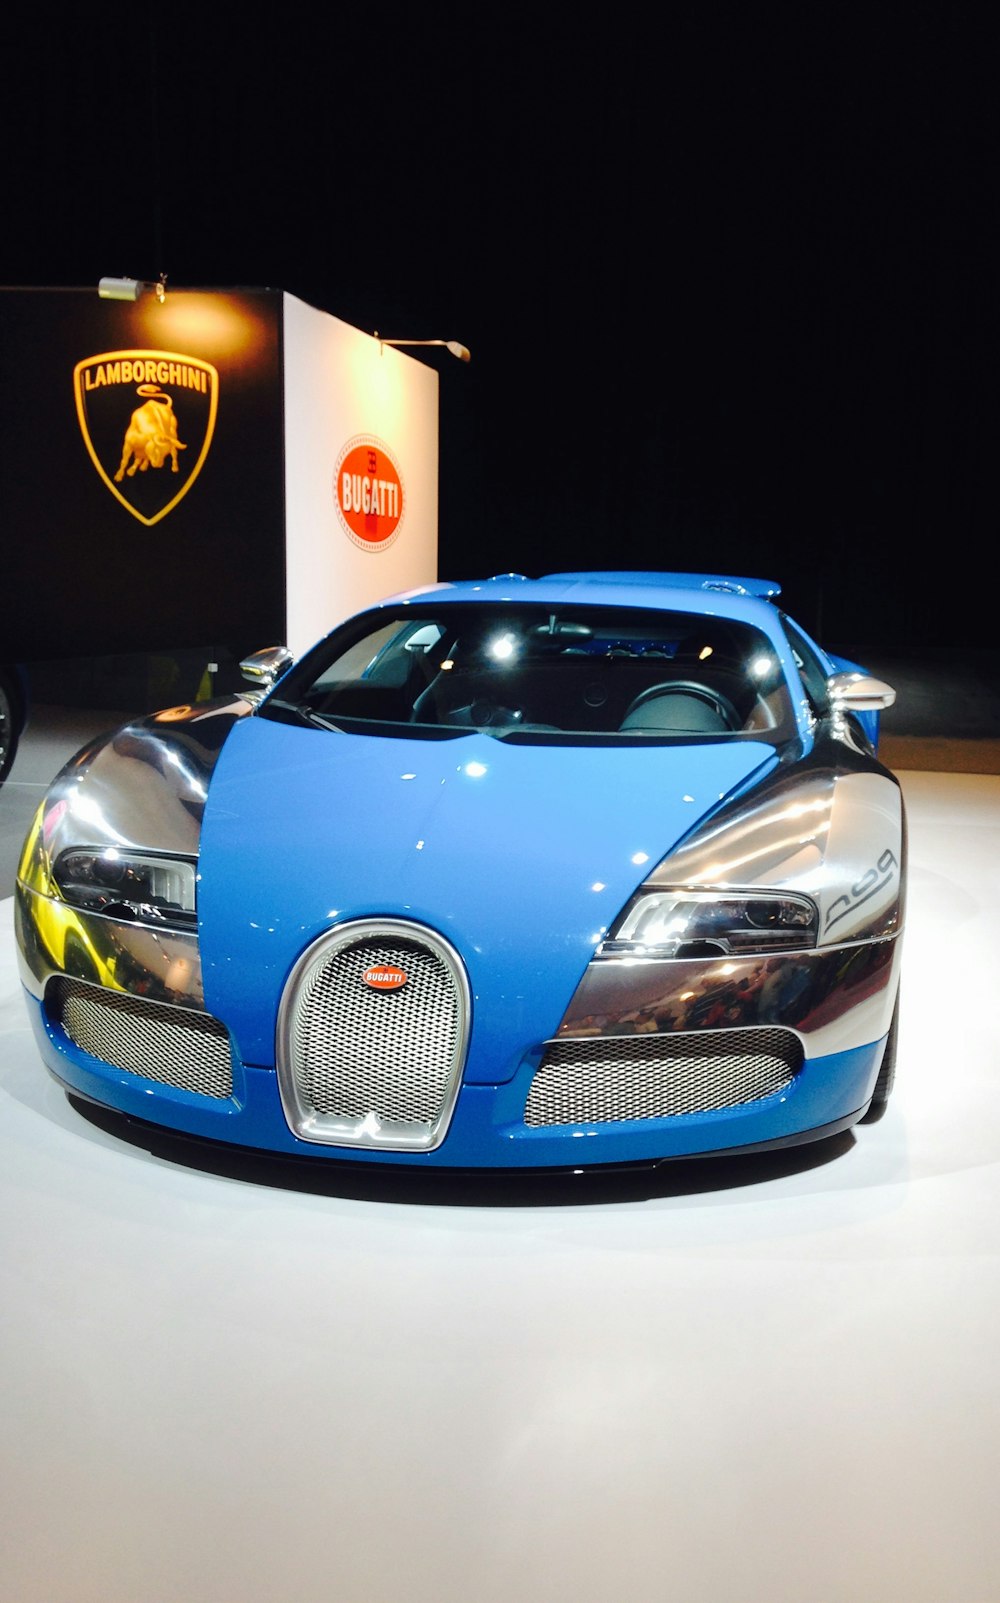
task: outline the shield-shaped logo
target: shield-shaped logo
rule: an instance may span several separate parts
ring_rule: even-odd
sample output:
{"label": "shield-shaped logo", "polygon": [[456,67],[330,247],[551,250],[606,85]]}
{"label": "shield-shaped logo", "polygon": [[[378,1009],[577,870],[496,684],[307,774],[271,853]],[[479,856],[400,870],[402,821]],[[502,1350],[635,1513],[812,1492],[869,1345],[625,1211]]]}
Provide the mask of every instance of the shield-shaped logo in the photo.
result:
{"label": "shield-shaped logo", "polygon": [[196,481],[210,449],[217,414],[219,381],[216,368],[201,359],[177,353],[151,350],[121,350],[97,355],[77,363],[73,373],[77,412],[85,444],[99,475],[116,499],[143,524],[153,526],[176,506]]}

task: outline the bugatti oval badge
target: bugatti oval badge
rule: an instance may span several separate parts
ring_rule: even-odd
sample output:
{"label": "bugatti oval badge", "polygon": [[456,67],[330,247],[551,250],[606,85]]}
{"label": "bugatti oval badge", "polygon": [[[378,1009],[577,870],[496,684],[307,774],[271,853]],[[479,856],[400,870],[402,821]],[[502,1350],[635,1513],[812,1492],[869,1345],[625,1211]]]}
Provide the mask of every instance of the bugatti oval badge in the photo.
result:
{"label": "bugatti oval badge", "polygon": [[382,991],[398,990],[407,983],[407,976],[404,970],[397,967],[386,965],[375,965],[367,969],[362,976],[364,983],[374,989]]}
{"label": "bugatti oval badge", "polygon": [[350,539],[359,547],[371,551],[384,550],[395,541],[399,533],[405,508],[405,494],[399,467],[387,445],[375,436],[354,436],[342,448],[335,472],[335,502],[341,522]]}

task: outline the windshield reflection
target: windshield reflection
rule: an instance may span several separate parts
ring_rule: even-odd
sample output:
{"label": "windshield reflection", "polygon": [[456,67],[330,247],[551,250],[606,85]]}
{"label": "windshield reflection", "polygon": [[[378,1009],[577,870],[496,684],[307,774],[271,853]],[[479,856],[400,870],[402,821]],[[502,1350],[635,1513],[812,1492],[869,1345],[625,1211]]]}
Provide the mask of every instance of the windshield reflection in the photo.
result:
{"label": "windshield reflection", "polygon": [[689,613],[634,609],[497,604],[433,604],[376,610],[351,620],[307,655],[262,705],[258,716],[330,730],[447,738],[475,731],[517,743],[695,741],[757,738],[775,745],[795,734],[792,705],[778,655],[765,633],[746,624]]}

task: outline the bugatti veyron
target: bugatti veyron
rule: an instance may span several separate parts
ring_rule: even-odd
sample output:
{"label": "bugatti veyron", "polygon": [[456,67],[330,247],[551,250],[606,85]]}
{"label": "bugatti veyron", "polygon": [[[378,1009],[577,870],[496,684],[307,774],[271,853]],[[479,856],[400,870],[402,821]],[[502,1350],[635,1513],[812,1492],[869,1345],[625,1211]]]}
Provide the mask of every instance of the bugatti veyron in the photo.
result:
{"label": "bugatti veyron", "polygon": [[53,781],[24,844],[16,885],[16,931],[23,984],[42,1059],[69,1092],[150,1125],[253,1149],[343,1162],[451,1169],[578,1169],[755,1149],[828,1137],[883,1109],[894,1077],[906,869],[906,819],[899,781],[878,758],[879,718],[894,692],[859,665],[828,654],[782,610],[777,583],[719,574],[566,573],[435,585],[388,599],[343,622],[296,661],[277,646],[245,660],[246,694],[147,715],[86,746]]}

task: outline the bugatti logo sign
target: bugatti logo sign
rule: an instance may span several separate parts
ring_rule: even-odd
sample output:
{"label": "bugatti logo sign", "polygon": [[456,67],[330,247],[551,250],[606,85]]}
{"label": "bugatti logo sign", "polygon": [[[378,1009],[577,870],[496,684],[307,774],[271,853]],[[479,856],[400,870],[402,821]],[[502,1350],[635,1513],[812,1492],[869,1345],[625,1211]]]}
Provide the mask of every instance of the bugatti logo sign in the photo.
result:
{"label": "bugatti logo sign", "polygon": [[362,977],[365,984],[376,990],[385,991],[398,990],[408,982],[406,972],[396,967],[381,965],[367,968]]}
{"label": "bugatti logo sign", "polygon": [[405,509],[404,489],[398,465],[385,443],[372,436],[354,436],[344,446],[337,463],[335,475],[335,500],[339,517],[349,538],[360,548],[370,551],[384,550],[394,542],[399,533]]}
{"label": "bugatti logo sign", "polygon": [[157,523],[178,504],[199,476],[212,440],[218,404],[218,372],[210,363],[179,353],[130,349],[101,354],[77,363],[74,373],[76,408],[84,441],[98,474],[115,498],[137,519],[148,526]]}

